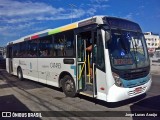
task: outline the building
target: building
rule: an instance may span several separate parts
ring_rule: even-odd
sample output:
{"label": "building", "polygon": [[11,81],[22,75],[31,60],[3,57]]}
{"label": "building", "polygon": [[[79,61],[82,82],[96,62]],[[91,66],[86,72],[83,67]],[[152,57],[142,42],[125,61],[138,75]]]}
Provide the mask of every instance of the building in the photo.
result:
{"label": "building", "polygon": [[0,47],[0,57],[2,57],[3,53],[3,49],[4,51],[3,47]]}
{"label": "building", "polygon": [[151,32],[145,32],[144,35],[147,43],[148,51],[149,53],[153,54],[154,53],[156,48],[160,47],[160,38],[159,34],[155,34]]}
{"label": "building", "polygon": [[6,48],[4,47],[0,47],[0,56],[1,58],[5,58],[6,56]]}

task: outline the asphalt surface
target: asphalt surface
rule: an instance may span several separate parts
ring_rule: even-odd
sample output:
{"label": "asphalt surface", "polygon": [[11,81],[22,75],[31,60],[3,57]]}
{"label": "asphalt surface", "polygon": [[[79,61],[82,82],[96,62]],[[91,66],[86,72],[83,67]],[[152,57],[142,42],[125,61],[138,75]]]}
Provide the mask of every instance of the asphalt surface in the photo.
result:
{"label": "asphalt surface", "polygon": [[[70,98],[65,96],[61,89],[60,89],[39,83],[33,81],[27,80],[20,81],[14,76],[10,75],[4,70],[0,68],[0,112],[6,111],[17,112],[32,112],[32,111],[41,113],[42,117],[36,118],[31,117],[27,118],[16,117],[16,114],[13,114],[14,117],[7,119],[12,120],[13,119],[24,120],[22,119],[31,120],[29,119],[38,120],[51,120],[55,119],[60,120],[76,120],[80,119],[85,120],[95,120],[99,119],[106,120],[114,120],[112,119],[119,120],[160,120],[160,118],[156,117],[145,117],[147,116],[140,117],[136,117],[135,115],[137,111],[142,111],[142,116],[144,111],[152,112],[156,114],[159,112],[160,114],[160,75],[152,75],[153,82],[151,88],[146,95],[142,95],[135,98],[120,102],[116,103],[109,103],[98,100],[81,95],[78,95],[74,98]],[[131,114],[129,115],[135,114],[131,117],[125,117],[125,114]],[[4,120],[8,118],[0,118],[0,119]],[[59,110],[61,112],[55,112]]]}

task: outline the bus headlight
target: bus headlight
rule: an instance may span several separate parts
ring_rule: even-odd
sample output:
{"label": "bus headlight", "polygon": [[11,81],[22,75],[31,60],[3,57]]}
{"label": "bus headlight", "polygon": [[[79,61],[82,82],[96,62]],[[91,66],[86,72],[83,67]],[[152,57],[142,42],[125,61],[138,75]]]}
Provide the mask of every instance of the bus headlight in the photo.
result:
{"label": "bus headlight", "polygon": [[119,86],[117,87],[122,87],[122,83],[118,74],[112,72],[113,77],[115,81],[115,85]]}

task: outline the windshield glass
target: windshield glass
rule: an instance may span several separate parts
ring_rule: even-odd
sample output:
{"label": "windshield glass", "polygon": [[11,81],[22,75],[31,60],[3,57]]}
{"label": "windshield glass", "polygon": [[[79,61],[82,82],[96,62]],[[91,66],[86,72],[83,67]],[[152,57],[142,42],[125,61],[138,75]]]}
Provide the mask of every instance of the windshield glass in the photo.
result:
{"label": "windshield glass", "polygon": [[113,30],[112,28],[111,33],[111,39],[107,42],[106,46],[107,45],[109,51],[111,63],[114,68],[117,69],[132,69],[145,67],[149,65],[149,60],[146,45],[145,41],[144,36],[142,33],[129,31],[121,30],[116,30],[118,29]]}

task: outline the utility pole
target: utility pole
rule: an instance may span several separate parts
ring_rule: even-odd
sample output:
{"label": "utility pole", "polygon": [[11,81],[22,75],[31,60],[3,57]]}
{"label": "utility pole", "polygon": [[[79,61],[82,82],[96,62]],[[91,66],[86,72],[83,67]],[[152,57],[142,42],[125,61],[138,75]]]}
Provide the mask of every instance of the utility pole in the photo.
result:
{"label": "utility pole", "polygon": [[73,14],[73,8],[76,7],[77,7],[77,6],[73,4],[69,4],[69,5],[71,8],[71,22],[72,24]]}

